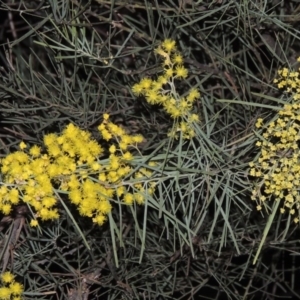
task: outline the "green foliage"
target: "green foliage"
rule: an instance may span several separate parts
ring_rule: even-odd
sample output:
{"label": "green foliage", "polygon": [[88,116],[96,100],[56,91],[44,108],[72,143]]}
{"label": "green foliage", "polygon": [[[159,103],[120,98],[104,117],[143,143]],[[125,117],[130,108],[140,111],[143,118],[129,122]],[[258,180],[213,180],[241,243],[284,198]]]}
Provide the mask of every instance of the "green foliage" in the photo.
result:
{"label": "green foliage", "polygon": [[[298,19],[296,2],[260,1],[116,1],[42,0],[38,1],[1,2],[0,11],[3,17],[5,30],[0,32],[1,49],[0,56],[0,155],[4,159],[25,145],[30,149],[43,146],[44,136],[62,133],[70,122],[91,135],[103,148],[103,158],[109,164],[109,155],[115,151],[109,143],[109,133],[100,134],[97,128],[103,121],[103,115],[107,113],[111,122],[123,128],[127,135],[143,134],[144,139],[138,150],[133,148],[132,173],[121,183],[134,191],[139,179],[129,176],[144,168],[152,172],[150,177],[145,180],[144,205],[125,205],[118,198],[114,199],[114,208],[107,216],[107,222],[98,227],[90,218],[82,217],[76,207],[65,202],[63,196],[57,208],[60,219],[48,221],[35,228],[28,226],[33,213],[20,202],[8,217],[4,215],[0,223],[1,241],[0,255],[3,271],[13,270],[17,281],[24,285],[24,299],[156,299],[221,298],[236,299],[267,298],[270,293],[300,296],[295,292],[299,261],[298,228],[288,215],[276,212],[271,202],[266,202],[267,210],[257,211],[255,203],[251,199],[253,187],[259,178],[249,175],[249,162],[256,162],[261,154],[255,145],[264,134],[255,125],[257,119],[262,118],[265,124],[275,121],[284,104],[292,101],[290,96],[279,91],[272,81],[283,64],[289,69],[296,67],[299,47],[299,32],[296,26]],[[156,99],[147,102],[137,88],[144,78],[153,82],[162,74],[161,55],[153,53],[165,39],[175,42],[182,57],[175,60],[182,69],[177,69],[182,79],[174,82],[175,94],[187,98],[192,91],[199,91],[201,96],[193,97],[193,105],[187,110],[193,115],[199,116],[200,122],[192,123],[193,138],[186,139],[184,128],[174,114],[174,107],[161,105]],[[150,182],[155,182],[155,192],[151,189]],[[0,174],[2,186],[6,175]],[[168,51],[170,43],[163,46]]]}

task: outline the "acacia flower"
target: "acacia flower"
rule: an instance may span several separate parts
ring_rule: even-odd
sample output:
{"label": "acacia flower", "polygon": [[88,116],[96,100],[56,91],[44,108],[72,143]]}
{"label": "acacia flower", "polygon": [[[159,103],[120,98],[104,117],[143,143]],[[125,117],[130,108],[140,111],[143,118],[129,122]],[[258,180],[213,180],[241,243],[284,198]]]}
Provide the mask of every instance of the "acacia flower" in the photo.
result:
{"label": "acacia flower", "polygon": [[176,72],[176,77],[181,78],[186,78],[188,75],[188,70],[182,66],[177,66],[175,70]]}
{"label": "acacia flower", "polygon": [[40,156],[41,152],[41,148],[39,146],[35,145],[31,147],[29,151],[29,152],[33,157],[37,157]]}
{"label": "acacia flower", "polygon": [[189,117],[189,122],[199,122],[199,115],[195,114],[191,114]]}
{"label": "acacia flower", "polygon": [[166,78],[169,78],[173,76],[173,69],[171,68],[166,68],[165,70],[165,74]]}
{"label": "acacia flower", "polygon": [[21,284],[17,282],[14,282],[10,284],[9,287],[13,295],[18,295],[22,294],[24,289],[22,284]]}
{"label": "acacia flower", "polygon": [[183,58],[181,54],[177,53],[175,53],[172,58],[172,62],[178,64],[182,64],[183,62]]}
{"label": "acacia flower", "polygon": [[262,127],[263,119],[262,118],[258,118],[255,125],[257,127],[255,128],[259,128]]}
{"label": "acacia flower", "polygon": [[139,83],[141,87],[145,90],[150,90],[152,84],[152,80],[149,78],[144,78],[139,82],[141,83]]}
{"label": "acacia flower", "polygon": [[192,88],[189,92],[189,93],[186,98],[188,101],[192,102],[196,99],[198,99],[200,97],[200,93],[199,92],[196,88]]}
{"label": "acacia flower", "polygon": [[132,142],[136,143],[140,143],[143,142],[144,138],[142,135],[136,135],[132,137]]}
{"label": "acacia flower", "polygon": [[134,193],[134,198],[137,203],[141,205],[142,204],[144,204],[145,200],[145,198],[143,194],[141,193]]}
{"label": "acacia flower", "polygon": [[30,222],[30,226],[33,227],[39,226],[38,225],[38,221],[36,219],[32,219]]}
{"label": "acacia flower", "polygon": [[162,84],[163,84],[163,85],[168,83],[168,78],[167,77],[160,75],[162,76],[158,76],[157,81]]}
{"label": "acacia flower", "polygon": [[11,273],[7,271],[8,272],[3,272],[5,273],[1,274],[1,279],[3,283],[9,283],[13,282],[15,276]]}
{"label": "acacia flower", "polygon": [[133,157],[131,153],[127,151],[127,153],[126,151],[123,155],[123,159],[125,160],[129,160],[128,161],[133,159]]}
{"label": "acacia flower", "polygon": [[128,205],[132,205],[133,204],[134,198],[133,194],[129,193],[127,193],[125,194],[123,200],[124,198],[124,203]]}
{"label": "acacia flower", "polygon": [[103,137],[103,139],[108,141],[108,140],[112,139],[112,137],[111,133],[106,130],[102,130],[101,133]]}
{"label": "acacia flower", "polygon": [[92,219],[94,223],[97,223],[99,225],[103,225],[106,220],[106,217],[104,215],[100,214],[98,215]]}
{"label": "acacia flower", "polygon": [[136,95],[138,96],[142,94],[143,94],[143,88],[140,84],[139,82],[138,84],[134,84],[132,88],[132,92]]}
{"label": "acacia flower", "polygon": [[0,290],[0,299],[9,299],[11,295],[11,290],[7,287],[1,287]]}
{"label": "acacia flower", "polygon": [[19,146],[22,151],[24,149],[28,146],[22,141]]}
{"label": "acacia flower", "polygon": [[149,103],[153,105],[153,104],[157,104],[158,102],[158,96],[156,91],[155,90],[151,90],[146,93],[146,98],[148,102]]}
{"label": "acacia flower", "polygon": [[47,147],[48,146],[55,143],[57,138],[57,135],[55,134],[48,134],[44,136],[44,143]]}
{"label": "acacia flower", "polygon": [[103,214],[108,214],[112,209],[112,207],[109,201],[105,200],[104,201],[100,201],[98,207],[99,212],[101,212]]}
{"label": "acacia flower", "polygon": [[165,39],[162,43],[161,45],[163,49],[164,49],[169,53],[173,51],[173,49],[174,51],[176,47],[176,43],[175,40],[169,39]]}

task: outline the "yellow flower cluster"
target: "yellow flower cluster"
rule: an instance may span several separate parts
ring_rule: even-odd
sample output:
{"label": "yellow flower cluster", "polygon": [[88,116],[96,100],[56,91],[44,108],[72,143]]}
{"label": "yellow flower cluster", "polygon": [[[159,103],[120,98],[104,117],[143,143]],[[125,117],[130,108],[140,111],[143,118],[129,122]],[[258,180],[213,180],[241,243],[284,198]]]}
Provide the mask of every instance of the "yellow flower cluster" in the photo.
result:
{"label": "yellow flower cluster", "polygon": [[[285,88],[285,89],[288,93],[292,92],[293,94],[293,99],[295,100],[299,100],[300,98],[300,81],[299,74],[300,68],[296,71],[291,71],[287,68],[285,68],[278,70],[278,72],[279,78],[277,78],[273,81],[277,84],[278,88]],[[296,61],[300,62],[300,56]]]}
{"label": "yellow flower cluster", "polygon": [[[148,196],[149,195],[153,194],[155,185],[152,181],[147,186],[142,183],[152,177],[152,170],[145,168],[141,168],[132,175],[131,179],[134,183],[130,184],[133,188],[133,193],[129,192],[126,188],[125,184],[122,184],[123,179],[133,172],[129,164],[134,159],[130,151],[131,146],[137,148],[137,145],[143,141],[143,135],[128,135],[122,127],[116,125],[109,121],[109,114],[104,114],[104,120],[98,128],[104,139],[108,141],[115,139],[117,146],[113,143],[109,148],[109,161],[107,165],[102,168],[98,178],[100,182],[107,183],[116,187],[117,188],[111,190],[116,192],[117,197],[123,197],[123,201],[130,206],[135,201],[139,204],[143,204],[145,200],[144,196],[146,188]],[[152,167],[156,164],[153,162],[149,162],[149,167]]]}
{"label": "yellow flower cluster", "polygon": [[9,272],[6,272],[1,275],[1,281],[2,285],[0,288],[0,299],[7,300],[22,300],[21,295],[23,292],[23,285],[19,283],[14,280],[14,275]]}
{"label": "yellow flower cluster", "polygon": [[135,95],[143,95],[146,99],[148,103],[153,105],[156,104],[162,105],[165,111],[176,121],[176,125],[169,134],[169,136],[177,137],[177,132],[182,132],[184,138],[189,139],[195,136],[195,133],[191,123],[199,121],[199,116],[191,112],[195,101],[200,98],[200,93],[196,88],[192,88],[185,97],[179,95],[176,90],[176,81],[179,79],[185,79],[188,75],[188,70],[183,65],[183,57],[177,50],[175,40],[167,39],[156,48],[155,52],[163,58],[163,63],[162,63],[164,71],[162,75],[158,76],[156,80],[152,80],[151,78],[144,78],[138,83],[133,86],[132,90]]}
{"label": "yellow flower cluster", "polygon": [[[264,202],[272,197],[277,201],[282,201],[281,213],[284,213],[288,208],[290,215],[295,215],[294,222],[298,224],[300,217],[300,197],[299,193],[300,185],[300,160],[299,143],[300,137],[299,133],[300,129],[300,81],[297,74],[295,77],[295,72],[289,72],[285,69],[278,72],[282,80],[275,80],[279,88],[285,87],[288,92],[293,92],[293,102],[290,104],[285,104],[278,114],[278,118],[264,127],[265,130],[262,137],[255,145],[261,148],[260,156],[257,163],[250,162],[250,175],[262,179],[260,183],[252,193],[252,199],[259,201],[257,208],[260,211]],[[263,127],[263,119],[259,118],[256,123],[257,128]]]}
{"label": "yellow flower cluster", "polygon": [[4,183],[0,189],[0,211],[6,215],[10,213],[12,206],[17,204],[22,200],[35,210],[35,218],[31,222],[32,227],[38,225],[37,217],[43,220],[57,219],[59,215],[56,207],[58,200],[58,192],[68,194],[70,201],[77,206],[81,215],[91,217],[95,223],[102,225],[112,208],[111,201],[115,195],[127,204],[131,204],[135,201],[139,204],[144,203],[144,189],[147,188],[147,192],[153,193],[154,189],[153,183],[145,186],[141,183],[132,185],[132,194],[121,181],[133,173],[132,179],[140,178],[139,182],[153,174],[147,168],[133,172],[130,163],[133,159],[132,153],[128,150],[129,146],[136,147],[143,139],[141,135],[130,136],[120,127],[108,121],[109,115],[105,113],[103,123],[98,127],[104,139],[108,141],[114,139],[118,147],[113,143],[109,149],[110,154],[109,158],[100,162],[99,158],[103,152],[102,147],[92,138],[90,133],[82,130],[70,123],[60,135],[50,134],[44,136],[44,143],[46,147],[47,153],[43,154],[41,148],[35,145],[26,151],[27,146],[23,141],[20,145],[21,150],[10,154],[1,160],[1,171],[4,176]]}

